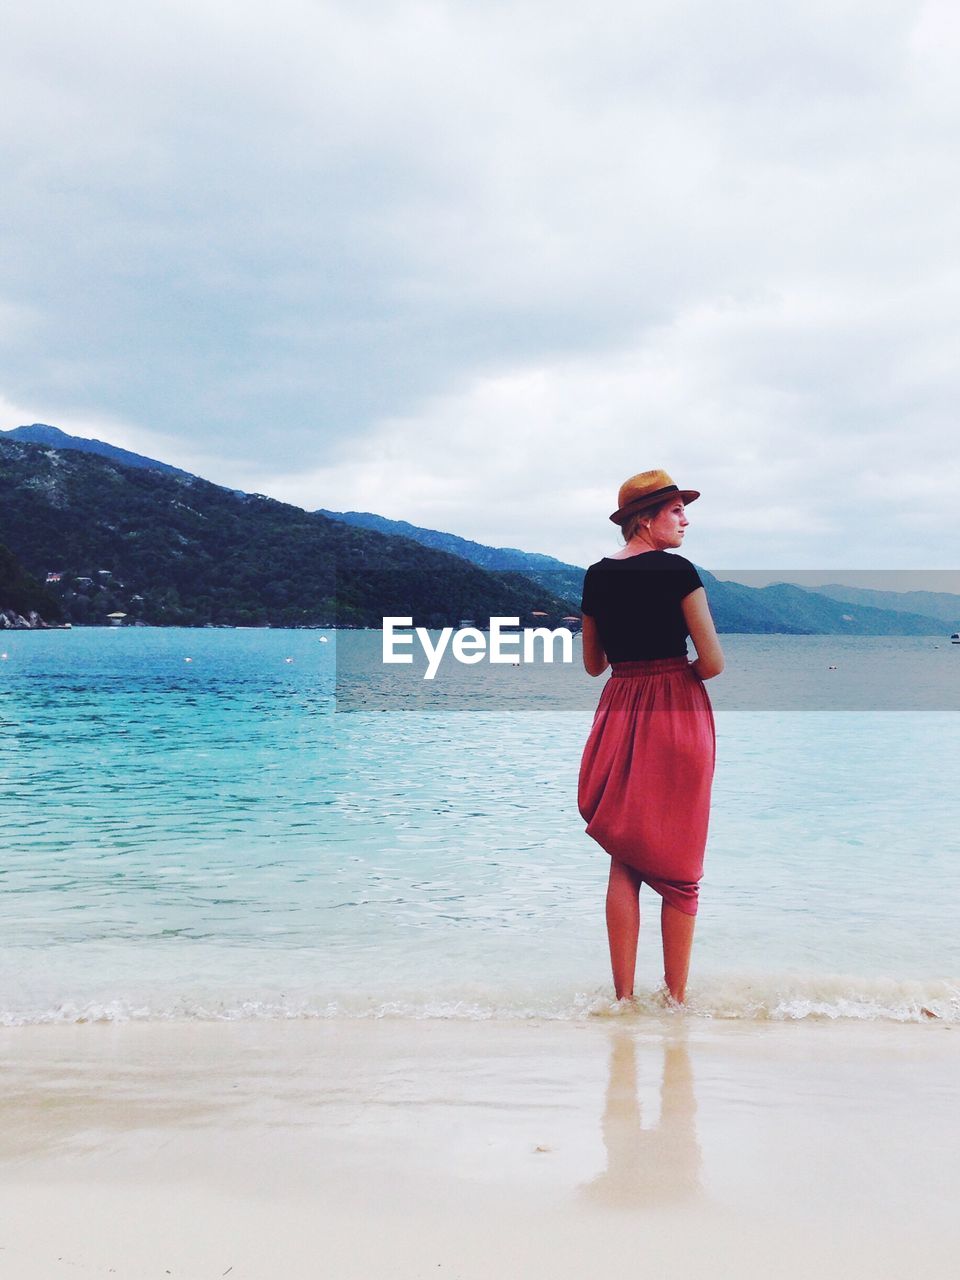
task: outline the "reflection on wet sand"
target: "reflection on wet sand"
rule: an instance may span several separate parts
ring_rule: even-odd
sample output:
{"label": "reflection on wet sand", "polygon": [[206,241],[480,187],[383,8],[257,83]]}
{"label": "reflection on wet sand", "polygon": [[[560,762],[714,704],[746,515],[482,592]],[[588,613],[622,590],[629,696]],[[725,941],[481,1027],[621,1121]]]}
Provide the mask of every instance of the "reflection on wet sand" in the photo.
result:
{"label": "reflection on wet sand", "polygon": [[[701,1154],[696,1131],[696,1100],[690,1055],[683,1032],[673,1033],[662,1041],[662,1070],[659,1120],[655,1126],[644,1127],[638,1088],[637,1038],[629,1030],[619,1030],[612,1036],[609,1075],[602,1129],[607,1155],[607,1169],[583,1187],[583,1195],[591,1201],[614,1207],[655,1207],[702,1197],[701,1174]],[[659,1052],[659,1047],[644,1043],[644,1054]]]}

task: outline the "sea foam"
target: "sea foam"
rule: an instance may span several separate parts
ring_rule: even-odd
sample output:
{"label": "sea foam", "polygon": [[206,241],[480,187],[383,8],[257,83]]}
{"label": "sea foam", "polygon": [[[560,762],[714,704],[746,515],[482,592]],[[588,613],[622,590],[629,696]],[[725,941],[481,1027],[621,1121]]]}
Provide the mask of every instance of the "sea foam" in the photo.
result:
{"label": "sea foam", "polygon": [[960,1023],[960,982],[953,980],[914,981],[872,980],[840,975],[727,973],[705,977],[689,985],[686,1006],[676,1006],[661,988],[639,991],[634,1002],[615,1002],[608,989],[540,991],[472,990],[467,994],[396,992],[381,995],[317,994],[240,996],[230,993],[205,993],[164,1000],[154,992],[149,1000],[128,995],[107,1000],[67,1001],[46,1007],[9,1007],[0,1011],[0,1025],[8,1027],[56,1023],[73,1024],[142,1021],[222,1021],[320,1019],[495,1020],[578,1020],[640,1016],[678,1016],[706,1019],[770,1022],[803,1021],[929,1023]]}

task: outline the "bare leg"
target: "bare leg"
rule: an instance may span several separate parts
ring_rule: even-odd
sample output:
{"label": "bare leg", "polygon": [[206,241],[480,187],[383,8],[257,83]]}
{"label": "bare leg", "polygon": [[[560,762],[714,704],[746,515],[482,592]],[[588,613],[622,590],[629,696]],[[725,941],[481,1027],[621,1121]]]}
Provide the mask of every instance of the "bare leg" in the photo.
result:
{"label": "bare leg", "polygon": [[684,1002],[696,917],[671,906],[664,900],[662,904],[661,919],[665,982],[670,993],[679,1004]]}
{"label": "bare leg", "polygon": [[639,898],[640,880],[632,868],[612,857],[606,902],[606,919],[614,984],[617,999],[633,999],[634,982],[640,919]]}

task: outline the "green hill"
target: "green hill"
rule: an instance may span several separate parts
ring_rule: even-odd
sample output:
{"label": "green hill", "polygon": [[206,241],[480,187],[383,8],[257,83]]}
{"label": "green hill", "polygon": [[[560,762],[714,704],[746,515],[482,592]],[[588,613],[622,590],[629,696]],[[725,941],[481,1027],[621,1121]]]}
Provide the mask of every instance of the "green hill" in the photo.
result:
{"label": "green hill", "polygon": [[553,620],[569,612],[569,604],[515,573],[491,573],[405,539],[358,529],[256,494],[239,494],[192,476],[126,466],[94,454],[17,441],[0,434],[0,537],[33,576],[59,573],[58,597],[65,619],[75,623],[103,623],[110,612],[125,612],[127,621],[174,625],[379,626],[385,614],[410,615],[419,626],[455,625],[464,617],[484,619],[492,615],[525,617],[540,608]]}

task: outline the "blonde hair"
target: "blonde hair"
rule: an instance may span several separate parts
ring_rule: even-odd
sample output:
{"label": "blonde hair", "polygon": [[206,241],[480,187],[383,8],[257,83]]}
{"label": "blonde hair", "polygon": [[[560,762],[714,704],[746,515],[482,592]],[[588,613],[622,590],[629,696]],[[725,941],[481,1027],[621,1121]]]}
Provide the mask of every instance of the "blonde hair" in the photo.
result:
{"label": "blonde hair", "polygon": [[672,505],[675,500],[675,496],[664,502],[659,503],[655,506],[647,508],[627,518],[621,527],[624,543],[630,542],[645,524],[655,518],[661,510]]}

